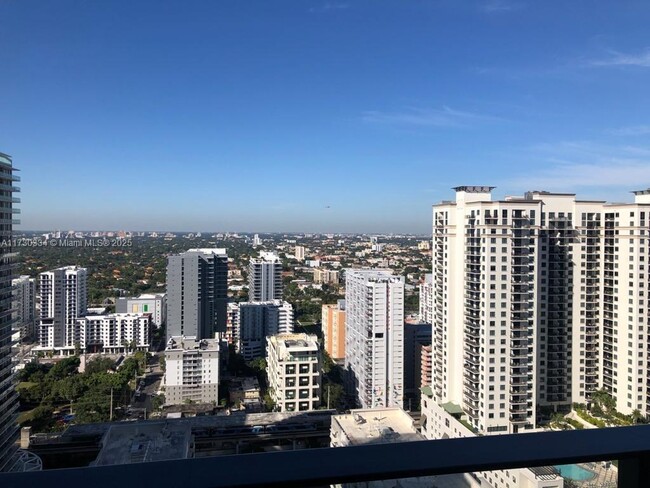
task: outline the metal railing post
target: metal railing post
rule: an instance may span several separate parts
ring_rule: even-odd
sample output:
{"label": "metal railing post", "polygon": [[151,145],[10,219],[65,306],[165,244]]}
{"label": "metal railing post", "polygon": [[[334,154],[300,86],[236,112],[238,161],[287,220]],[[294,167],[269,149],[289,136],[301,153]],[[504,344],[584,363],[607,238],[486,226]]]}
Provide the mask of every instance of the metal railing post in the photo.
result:
{"label": "metal railing post", "polygon": [[620,459],[618,465],[618,488],[643,488],[650,487],[650,455],[644,454],[631,458]]}

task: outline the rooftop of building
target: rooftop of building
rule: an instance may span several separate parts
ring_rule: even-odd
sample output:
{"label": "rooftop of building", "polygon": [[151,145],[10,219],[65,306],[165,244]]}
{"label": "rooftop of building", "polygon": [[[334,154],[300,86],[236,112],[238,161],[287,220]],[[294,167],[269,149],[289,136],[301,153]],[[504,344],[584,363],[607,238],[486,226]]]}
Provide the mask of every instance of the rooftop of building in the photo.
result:
{"label": "rooftop of building", "polygon": [[182,254],[189,253],[197,253],[209,255],[213,254],[214,255],[226,256],[228,251],[224,248],[191,248],[193,249],[189,249],[185,252]]}
{"label": "rooftop of building", "polygon": [[356,445],[372,443],[389,443],[406,442],[423,440],[422,436],[416,430],[413,419],[400,407],[388,408],[360,409],[351,410],[349,414],[335,415],[331,418],[333,425],[338,424],[347,437],[351,445]]}
{"label": "rooftop of building", "polygon": [[191,426],[187,424],[163,421],[159,422],[138,423],[130,425],[117,423],[110,426],[103,438],[101,444],[101,449],[94,465],[99,466],[105,466],[119,464],[128,464],[157,461],[164,461],[189,458],[191,454],[190,448],[191,442]]}
{"label": "rooftop of building", "polygon": [[255,377],[242,377],[240,378],[232,378],[230,381],[229,389],[234,390],[251,391],[260,389],[259,380]]}
{"label": "rooftop of building", "polygon": [[298,334],[280,334],[268,337],[268,340],[271,347],[277,348],[279,356],[282,357],[299,352],[314,352],[319,350],[319,346],[317,336],[304,333]]}
{"label": "rooftop of building", "polygon": [[219,341],[216,339],[200,339],[200,340],[193,336],[171,336],[167,343],[166,351],[183,350],[191,350],[195,349],[206,350],[219,350]]}

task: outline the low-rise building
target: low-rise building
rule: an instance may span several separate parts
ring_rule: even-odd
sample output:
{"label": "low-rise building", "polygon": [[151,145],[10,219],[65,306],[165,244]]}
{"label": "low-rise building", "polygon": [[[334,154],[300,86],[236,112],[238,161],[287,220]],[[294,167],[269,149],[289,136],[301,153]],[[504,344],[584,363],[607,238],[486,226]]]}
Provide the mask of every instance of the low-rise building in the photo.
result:
{"label": "low-rise building", "polygon": [[326,284],[339,285],[339,271],[331,270],[321,268],[317,268],[313,270],[313,282],[316,284]]}
{"label": "low-rise building", "polygon": [[314,410],[320,405],[321,383],[321,365],[319,344],[316,335],[301,334],[281,334],[268,337],[267,342],[267,368],[269,391],[278,411],[303,411]]}
{"label": "low-rise building", "polygon": [[82,351],[94,353],[122,354],[137,351],[148,351],[151,345],[152,313],[113,313],[101,315],[89,315],[75,320],[75,326],[78,330],[80,339],[78,346]]}
{"label": "low-rise building", "polygon": [[[413,420],[405,411],[398,407],[389,407],[389,408],[357,409],[345,414],[332,416],[330,438],[330,446],[337,448],[370,444],[381,444],[420,441],[425,440],[417,431]],[[355,483],[348,483],[334,486],[349,488],[390,488],[399,486],[405,488],[420,488],[436,486],[456,486],[460,487],[469,486],[463,484],[463,475],[453,475],[436,477],[431,476]],[[443,478],[449,479],[451,477],[458,480],[459,484],[438,484],[439,480]]]}
{"label": "low-rise building", "polygon": [[181,404],[186,402],[203,403],[218,402],[219,368],[220,349],[218,339],[206,339],[198,340],[194,337],[172,336],[168,342],[165,352],[165,405]]}
{"label": "low-rise building", "polygon": [[259,412],[262,410],[261,393],[260,386],[257,377],[246,377],[242,378],[234,378],[230,380],[229,391],[229,401],[236,406],[249,412]]}

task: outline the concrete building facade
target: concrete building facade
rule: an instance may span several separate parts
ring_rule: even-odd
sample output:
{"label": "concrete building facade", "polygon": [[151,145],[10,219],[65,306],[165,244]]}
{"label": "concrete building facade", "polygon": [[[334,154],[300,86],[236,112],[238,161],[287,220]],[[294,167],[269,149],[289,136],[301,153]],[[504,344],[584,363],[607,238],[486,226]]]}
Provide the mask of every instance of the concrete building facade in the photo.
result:
{"label": "concrete building facade", "polygon": [[14,186],[19,177],[14,175],[15,170],[12,165],[12,159],[7,155],[0,153],[0,224],[0,237],[7,244],[2,246],[0,253],[0,426],[0,471],[14,469],[16,458],[16,449],[15,442],[18,436],[17,415],[18,405],[18,396],[14,387],[14,378],[12,372],[12,328],[14,321],[12,305],[12,282],[16,273],[16,267],[15,260],[17,255],[12,247],[13,239],[13,225],[19,222],[13,217],[19,210],[13,205],[21,201],[13,194],[19,191],[19,187]]}
{"label": "concrete building facade", "polygon": [[193,337],[182,337],[176,336],[169,339],[165,353],[165,405],[178,405],[190,401],[196,403],[218,403],[219,369],[220,350],[218,339],[200,339]]}
{"label": "concrete building facade", "polygon": [[390,270],[368,269],[348,269],[345,274],[346,278],[346,343],[345,347],[346,391],[350,398],[363,408],[374,408],[395,406],[402,407],[404,398],[404,277],[394,276]]}
{"label": "concrete building facade", "polygon": [[642,292],[648,282],[646,263],[650,258],[650,190],[635,192],[635,203],[623,204],[576,200],[575,195],[535,191],[493,202],[490,187],[457,187],[456,200],[433,206],[433,394],[438,402],[456,402],[466,410],[471,424],[481,432],[496,433],[535,429],[538,409],[569,408],[573,402],[587,403],[594,391],[603,388],[615,398],[617,410],[628,415],[638,409],[644,416],[650,414],[650,390],[647,385],[649,351],[644,345],[650,314]]}
{"label": "concrete building facade", "polygon": [[233,319],[234,337],[237,352],[241,354],[247,361],[255,358],[264,357],[266,353],[267,337],[271,335],[292,333],[294,329],[294,314],[292,305],[287,302],[279,300],[264,302],[242,302],[237,304]]}
{"label": "concrete building facade", "polygon": [[123,313],[137,314],[141,313],[151,313],[152,323],[155,327],[160,327],[166,323],[167,305],[166,293],[159,294],[143,294],[137,297],[131,297],[117,298],[116,303],[116,313]]}
{"label": "concrete building facade", "polygon": [[39,345],[35,350],[50,350],[65,354],[72,354],[81,342],[81,333],[76,324],[77,319],[84,316],[87,310],[87,269],[76,266],[68,266],[41,273],[38,280],[38,288],[40,299],[40,311],[38,331],[38,339]]}
{"label": "concrete building facade", "polygon": [[419,286],[419,312],[418,316],[420,321],[431,324],[433,323],[433,275],[429,273],[426,274],[423,282]]}
{"label": "concrete building facade", "polygon": [[290,411],[305,411],[314,410],[320,406],[321,382],[321,363],[319,343],[316,335],[300,334],[280,334],[267,337],[267,371],[269,387],[273,401],[280,412]]}
{"label": "concrete building facade", "polygon": [[83,351],[91,353],[123,354],[138,351],[148,351],[151,345],[152,323],[152,313],[139,313],[135,314],[127,313],[110,313],[112,314],[92,315],[77,319],[76,324],[79,330],[80,341],[79,346]]}
{"label": "concrete building facade", "polygon": [[26,275],[22,275],[12,280],[13,292],[13,328],[14,332],[18,334],[18,338],[21,342],[26,340],[35,338],[36,334],[36,280]]}
{"label": "concrete building facade", "polygon": [[208,248],[206,249],[192,249],[177,255],[169,256],[167,270],[167,338],[178,336],[191,336],[200,339],[213,339],[216,333],[225,333],[227,318],[227,289],[228,257],[225,249]]}
{"label": "concrete building facade", "polygon": [[248,280],[249,284],[249,302],[265,302],[275,300],[281,300],[283,295],[282,272],[282,264],[278,255],[271,252],[261,252],[259,257],[254,257],[250,259]]}
{"label": "concrete building facade", "polygon": [[328,304],[322,305],[322,311],[321,324],[324,343],[324,348],[332,359],[341,360],[345,358],[345,327],[346,321],[345,300],[338,300],[337,304]]}

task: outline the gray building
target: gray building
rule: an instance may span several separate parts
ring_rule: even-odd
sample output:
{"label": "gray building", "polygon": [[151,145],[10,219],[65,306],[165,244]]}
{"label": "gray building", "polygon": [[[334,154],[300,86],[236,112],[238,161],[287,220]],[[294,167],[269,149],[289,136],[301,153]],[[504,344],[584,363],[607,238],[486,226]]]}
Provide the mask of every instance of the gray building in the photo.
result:
{"label": "gray building", "polygon": [[234,320],[234,338],[236,349],[247,361],[253,359],[266,356],[266,338],[271,335],[293,333],[294,314],[292,305],[285,301],[275,300],[267,302],[245,302],[239,303]]}
{"label": "gray building", "polygon": [[152,313],[152,325],[159,327],[166,323],[167,305],[167,301],[166,294],[143,294],[138,297],[131,297],[117,298],[116,305],[116,313]]}
{"label": "gray building", "polygon": [[12,281],[13,287],[13,305],[14,323],[13,327],[14,333],[17,333],[21,342],[27,339],[33,338],[35,334],[35,322],[36,318],[35,299],[36,290],[35,279],[25,275],[20,276]]}
{"label": "gray building", "polygon": [[10,157],[0,152],[0,207],[2,211],[0,215],[0,239],[8,245],[3,245],[0,251],[0,471],[14,469],[16,450],[15,443],[18,431],[16,420],[18,405],[18,397],[13,385],[11,340],[13,323],[12,296],[12,280],[15,276],[15,261],[16,254],[11,246],[13,225],[19,222],[12,217],[17,211],[12,205],[19,202],[18,198],[13,197],[13,193],[20,190],[14,186],[14,181],[19,181],[18,177],[13,175],[12,161]]}
{"label": "gray building", "polygon": [[191,249],[178,255],[169,256],[167,271],[167,340],[173,336],[193,336],[200,340],[214,338],[216,332],[226,332],[227,307],[227,285],[228,257],[225,249],[210,248],[206,249]]}
{"label": "gray building", "polygon": [[249,265],[249,302],[264,302],[274,300],[281,300],[283,295],[282,276],[282,264],[280,259],[276,254],[269,252],[261,252],[259,258],[251,258]]}
{"label": "gray building", "polygon": [[404,327],[404,385],[405,403],[404,408],[411,410],[415,409],[419,403],[420,399],[420,392],[422,376],[421,372],[422,368],[422,346],[430,345],[432,340],[432,329],[431,324],[422,322],[416,323],[406,321]]}

